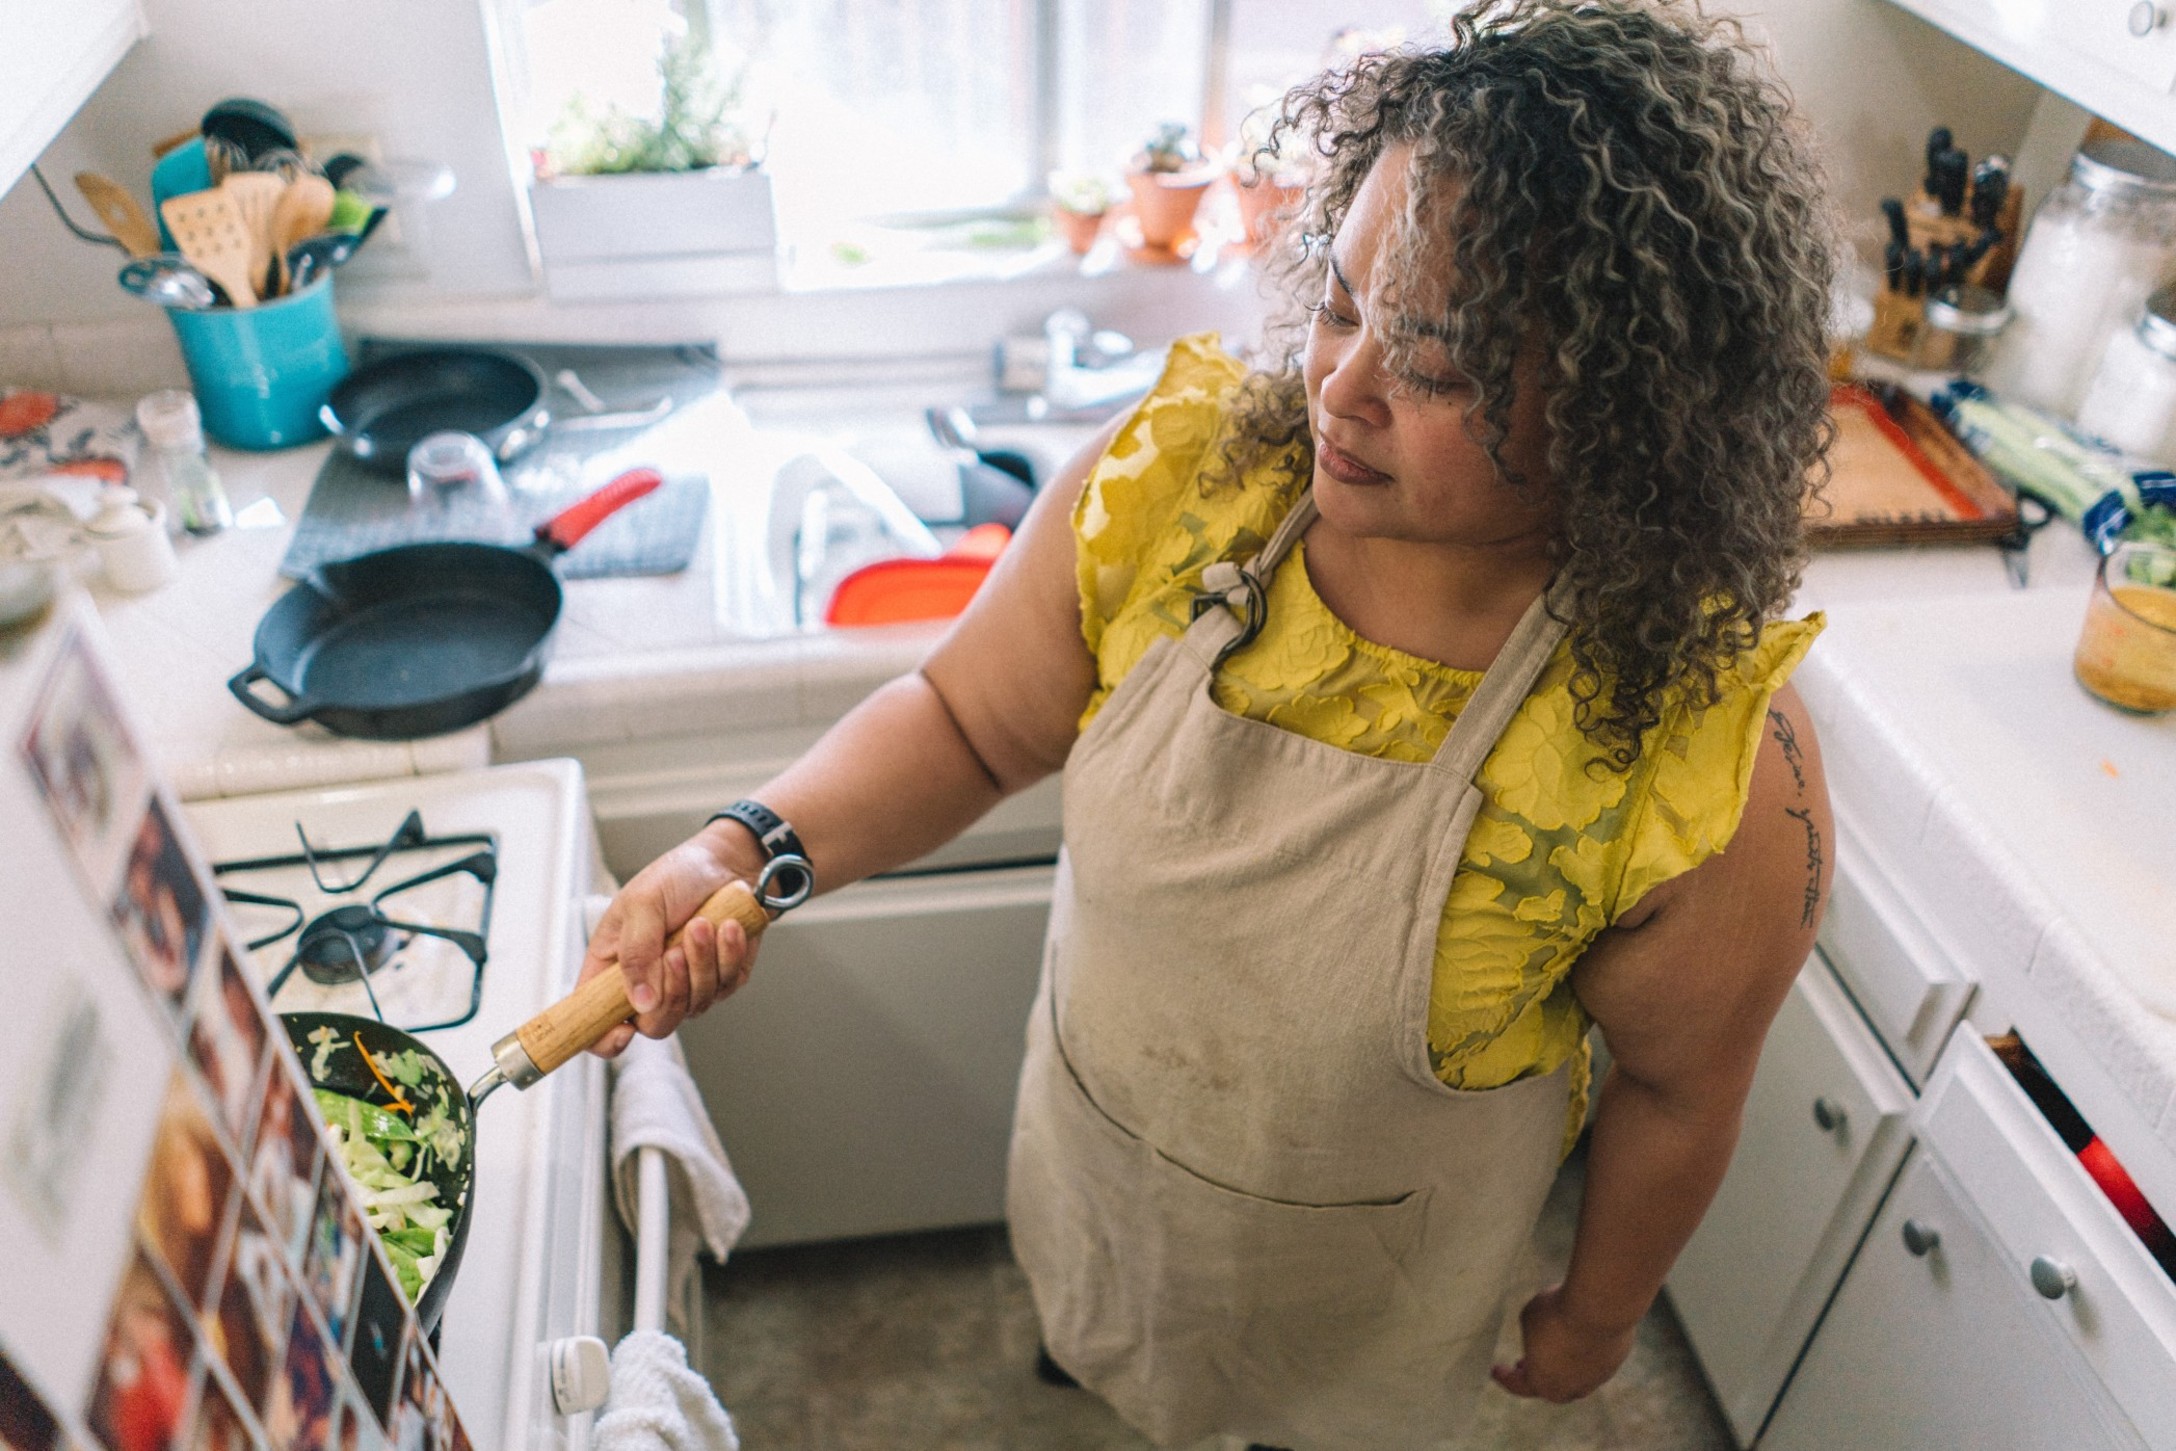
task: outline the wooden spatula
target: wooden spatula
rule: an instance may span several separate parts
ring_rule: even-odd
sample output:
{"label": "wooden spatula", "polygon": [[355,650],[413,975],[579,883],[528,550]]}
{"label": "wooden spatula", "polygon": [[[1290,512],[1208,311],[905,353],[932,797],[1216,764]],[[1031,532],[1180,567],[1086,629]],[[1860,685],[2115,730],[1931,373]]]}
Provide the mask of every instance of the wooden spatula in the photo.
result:
{"label": "wooden spatula", "polygon": [[78,172],[74,179],[79,190],[116,240],[120,241],[131,257],[145,257],[161,251],[156,227],[131,195],[112,179],[97,173]]}
{"label": "wooden spatula", "polygon": [[168,198],[159,208],[168,230],[188,261],[222,288],[236,308],[254,307],[259,297],[251,274],[252,245],[232,196],[218,188]]}
{"label": "wooden spatula", "polygon": [[272,230],[274,212],[288,184],[276,173],[253,171],[229,171],[219,188],[231,196],[244,233],[249,243],[248,267],[254,290],[260,298],[274,293],[271,263],[273,255]]}
{"label": "wooden spatula", "polygon": [[280,195],[274,209],[271,222],[272,265],[276,274],[276,292],[285,293],[291,285],[286,259],[288,251],[299,242],[326,229],[335,205],[335,187],[322,176],[305,175],[290,183]]}

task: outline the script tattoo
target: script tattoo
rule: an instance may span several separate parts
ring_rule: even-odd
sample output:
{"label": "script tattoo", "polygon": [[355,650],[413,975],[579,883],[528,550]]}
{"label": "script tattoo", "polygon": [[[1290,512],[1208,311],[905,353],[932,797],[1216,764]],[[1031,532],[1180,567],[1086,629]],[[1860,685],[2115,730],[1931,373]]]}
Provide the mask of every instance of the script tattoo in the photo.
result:
{"label": "script tattoo", "polygon": [[1800,822],[1805,829],[1807,840],[1807,867],[1809,875],[1803,898],[1801,925],[1809,928],[1816,922],[1821,895],[1821,875],[1824,859],[1821,837],[1810,808],[1785,808],[1786,814]]}
{"label": "script tattoo", "polygon": [[1803,766],[1803,755],[1796,736],[1795,729],[1790,719],[1779,711],[1771,709],[1766,713],[1773,726],[1772,735],[1779,745],[1801,796],[1807,787]]}

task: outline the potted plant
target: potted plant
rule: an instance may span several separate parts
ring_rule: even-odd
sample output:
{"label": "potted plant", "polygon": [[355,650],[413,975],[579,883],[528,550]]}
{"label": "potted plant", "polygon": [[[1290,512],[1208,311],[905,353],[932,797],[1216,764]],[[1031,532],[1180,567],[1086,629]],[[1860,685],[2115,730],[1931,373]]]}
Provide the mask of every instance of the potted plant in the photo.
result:
{"label": "potted plant", "polygon": [[1107,213],[1116,199],[1116,192],[1108,179],[1098,173],[1053,171],[1048,178],[1054,219],[1074,255],[1084,255],[1093,247]]}
{"label": "potted plant", "polygon": [[1312,169],[1314,151],[1296,128],[1277,129],[1277,108],[1266,107],[1250,113],[1241,123],[1230,175],[1247,246],[1263,246],[1296,209]]}
{"label": "potted plant", "polygon": [[569,101],[536,159],[538,176],[529,196],[550,293],[560,299],[675,295],[770,288],[777,282],[776,227],[770,177],[760,166],[767,122],[745,98],[742,77],[720,78],[709,44],[692,34],[667,41],[659,57],[660,103],[656,116],[634,116],[616,106],[597,109],[578,96]]}
{"label": "potted plant", "polygon": [[1144,250],[1176,256],[1182,244],[1192,237],[1194,217],[1204,192],[1220,173],[1216,165],[1203,159],[1186,125],[1164,122],[1135,157],[1127,175]]}

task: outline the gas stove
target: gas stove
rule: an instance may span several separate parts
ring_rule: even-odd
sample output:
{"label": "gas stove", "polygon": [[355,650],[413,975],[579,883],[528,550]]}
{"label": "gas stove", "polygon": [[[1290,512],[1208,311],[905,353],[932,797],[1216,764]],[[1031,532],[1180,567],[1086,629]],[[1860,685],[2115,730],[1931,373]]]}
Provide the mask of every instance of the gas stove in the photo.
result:
{"label": "gas stove", "polygon": [[294,823],[295,852],[214,862],[213,868],[276,1011],[334,1011],[369,1016],[416,1033],[458,1027],[472,1019],[481,1000],[499,863],[498,837],[492,832],[437,833],[427,826],[422,810],[411,809],[392,833],[376,843],[340,845],[314,841],[303,822]]}
{"label": "gas stove", "polygon": [[[189,803],[187,814],[250,950],[248,966],[278,1011],[329,1010],[375,1017],[417,1033],[465,1080],[491,1066],[490,1043],[571,989],[583,947],[582,897],[592,882],[589,820],[581,769],[572,761],[545,762]],[[606,1166],[603,1065],[586,1054],[528,1092],[496,1094],[478,1115],[473,1210],[476,1220],[440,1325],[439,1358],[446,1385],[480,1445],[514,1447],[581,1445],[585,1429],[555,1417],[539,1348],[564,1335],[596,1334]]]}

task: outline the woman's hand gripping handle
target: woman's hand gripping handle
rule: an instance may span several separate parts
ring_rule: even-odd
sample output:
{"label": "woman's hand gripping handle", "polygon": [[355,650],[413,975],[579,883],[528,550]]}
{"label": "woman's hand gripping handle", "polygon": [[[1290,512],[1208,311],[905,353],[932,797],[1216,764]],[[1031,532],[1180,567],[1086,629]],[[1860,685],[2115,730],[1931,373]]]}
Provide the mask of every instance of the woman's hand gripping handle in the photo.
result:
{"label": "woman's hand gripping handle", "polygon": [[[625,1005],[593,1041],[585,1044],[607,1059],[622,1052],[637,1031],[654,1039],[668,1036],[686,1021],[744,986],[755,959],[757,939],[770,918],[752,895],[764,864],[763,852],[747,829],[729,820],[717,821],[648,865],[624,886],[604,913],[589,943],[575,997],[598,992],[594,1015]],[[591,984],[621,979],[621,993]]]}

